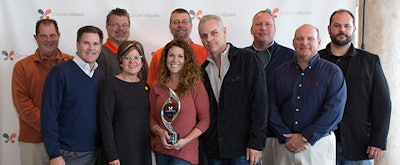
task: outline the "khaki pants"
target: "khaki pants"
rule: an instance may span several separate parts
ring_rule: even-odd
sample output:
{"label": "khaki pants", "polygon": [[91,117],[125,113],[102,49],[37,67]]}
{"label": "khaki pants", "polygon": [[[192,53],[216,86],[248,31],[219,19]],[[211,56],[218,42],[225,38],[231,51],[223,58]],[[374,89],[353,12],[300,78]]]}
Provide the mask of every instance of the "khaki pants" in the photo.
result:
{"label": "khaki pants", "polygon": [[274,161],[276,154],[274,151],[273,146],[273,142],[277,139],[273,137],[267,137],[265,146],[262,152],[262,165],[275,165]]}
{"label": "khaki pants", "polygon": [[20,159],[21,165],[49,165],[49,157],[46,151],[45,147],[43,143],[35,143],[19,142],[20,154]]}
{"label": "khaki pants", "polygon": [[[272,164],[281,165],[336,165],[336,141],[334,133],[331,134],[323,137],[317,141],[314,145],[310,147],[306,150],[298,153],[294,153],[288,150],[284,145],[279,143],[278,139],[275,138],[272,142],[272,148],[274,155],[274,159]],[[271,164],[268,162],[262,162],[265,164]]]}

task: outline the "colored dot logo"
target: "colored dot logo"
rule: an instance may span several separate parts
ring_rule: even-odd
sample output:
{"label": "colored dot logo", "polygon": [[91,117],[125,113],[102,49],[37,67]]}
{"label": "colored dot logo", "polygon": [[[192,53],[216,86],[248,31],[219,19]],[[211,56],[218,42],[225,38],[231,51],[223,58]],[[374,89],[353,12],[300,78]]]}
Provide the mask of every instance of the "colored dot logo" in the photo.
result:
{"label": "colored dot logo", "polygon": [[202,16],[203,12],[202,10],[195,11],[193,10],[189,10],[189,12],[191,20],[198,19],[196,20],[200,20]]}
{"label": "colored dot logo", "polygon": [[41,19],[49,19],[50,18],[49,15],[52,11],[50,10],[52,9],[48,9],[45,11],[41,10],[43,9],[38,9],[38,13],[41,15],[40,18]]}
{"label": "colored dot logo", "polygon": [[4,60],[8,60],[8,59],[12,61],[14,58],[14,51],[12,50],[9,52],[3,50],[2,53],[2,55],[6,56],[4,58]]}
{"label": "colored dot logo", "polygon": [[278,8],[274,8],[271,12],[271,9],[267,8],[266,11],[269,11],[267,12],[271,13],[275,20],[277,17],[277,13],[278,15],[279,9]]}
{"label": "colored dot logo", "polygon": [[6,134],[8,133],[3,133],[3,138],[5,138],[4,142],[7,143],[11,142],[9,143],[15,143],[15,140],[14,139],[16,138],[16,134],[14,133],[13,133],[10,135]]}

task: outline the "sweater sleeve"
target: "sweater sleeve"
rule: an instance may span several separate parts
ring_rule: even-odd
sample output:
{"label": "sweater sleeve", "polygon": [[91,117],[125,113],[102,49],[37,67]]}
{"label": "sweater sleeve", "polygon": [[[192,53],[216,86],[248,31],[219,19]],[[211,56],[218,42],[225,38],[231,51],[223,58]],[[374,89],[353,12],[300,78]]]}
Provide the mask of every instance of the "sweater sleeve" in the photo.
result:
{"label": "sweater sleeve", "polygon": [[12,76],[12,96],[13,102],[17,112],[18,112],[19,116],[23,120],[38,132],[40,131],[40,111],[39,107],[35,106],[33,101],[28,90],[28,83],[26,77],[26,72],[23,70],[25,69],[22,63],[19,62],[15,64]]}
{"label": "sweater sleeve", "polygon": [[55,67],[50,71],[45,81],[43,90],[42,94],[42,98],[41,111],[40,118],[43,141],[50,159],[52,159],[61,155],[60,151],[59,138],[58,117],[63,98],[64,80],[61,72],[61,68]]}
{"label": "sweater sleeve", "polygon": [[249,66],[247,72],[247,82],[248,100],[250,108],[250,122],[251,120],[250,137],[248,143],[248,147],[254,149],[261,151],[263,149],[267,135],[267,124],[268,112],[269,108],[268,105],[269,101],[266,80],[265,76],[265,72],[261,63],[257,55],[255,54],[249,54],[249,58],[248,62],[250,62],[245,66]]}
{"label": "sweater sleeve", "polygon": [[209,112],[210,112],[209,100],[207,92],[203,83],[202,82],[198,82],[195,88],[194,97],[197,114],[199,121],[196,126],[196,128],[200,129],[203,133],[207,130],[210,124],[210,116]]}
{"label": "sweater sleeve", "polygon": [[113,121],[116,104],[116,92],[112,82],[112,79],[108,79],[108,82],[106,82],[105,87],[101,92],[99,96],[99,119],[102,136],[103,145],[107,156],[107,161],[109,162],[114,160],[119,159],[118,156],[115,145]]}
{"label": "sweater sleeve", "polygon": [[157,119],[157,113],[161,112],[156,109],[157,95],[155,91],[156,90],[157,90],[159,86],[158,83],[154,83],[152,88],[151,88],[149,96],[150,104],[150,120],[149,118],[150,124],[150,128],[151,130],[153,126],[158,124],[156,117]]}
{"label": "sweater sleeve", "polygon": [[106,75],[106,77],[108,77],[111,75],[108,75],[107,67],[106,58],[105,59],[106,54],[104,53],[105,51],[105,49],[108,49],[104,46],[102,46],[102,50],[98,57],[96,61],[98,64],[98,69],[102,70]]}

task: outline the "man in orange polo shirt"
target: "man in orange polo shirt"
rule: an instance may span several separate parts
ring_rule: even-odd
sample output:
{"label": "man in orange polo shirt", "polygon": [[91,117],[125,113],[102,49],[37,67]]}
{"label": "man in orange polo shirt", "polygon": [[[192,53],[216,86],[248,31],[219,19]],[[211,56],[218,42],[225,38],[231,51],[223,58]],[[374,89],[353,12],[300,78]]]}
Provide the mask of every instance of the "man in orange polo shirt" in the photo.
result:
{"label": "man in orange polo shirt", "polygon": [[[205,61],[208,55],[208,51],[202,46],[193,42],[189,37],[192,29],[192,20],[191,20],[189,12],[187,10],[180,8],[173,10],[170,17],[170,22],[169,26],[171,34],[173,35],[174,39],[180,39],[188,42],[193,49],[195,53],[198,58],[197,58],[199,66]],[[148,73],[147,80],[148,84],[151,86],[156,79],[158,64],[159,66],[159,62],[163,49],[164,48],[160,48],[153,54],[150,66]]]}
{"label": "man in orange polo shirt", "polygon": [[[124,9],[118,8],[114,8],[116,9],[111,10],[107,16],[106,21],[106,28],[108,36],[107,41],[103,45],[102,50],[97,60],[98,65],[100,70],[101,70],[106,74],[106,78],[112,77],[121,72],[120,66],[119,62],[117,58],[117,54],[119,45],[124,41],[128,40],[130,33],[130,16],[128,12]],[[143,68],[143,75],[142,79],[146,82],[147,72],[148,68]]]}

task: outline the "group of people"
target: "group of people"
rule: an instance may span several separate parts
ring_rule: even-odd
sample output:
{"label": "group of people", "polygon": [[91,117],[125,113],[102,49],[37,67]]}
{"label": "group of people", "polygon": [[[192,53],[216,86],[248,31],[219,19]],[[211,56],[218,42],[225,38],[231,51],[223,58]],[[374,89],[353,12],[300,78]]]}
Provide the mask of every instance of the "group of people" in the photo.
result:
{"label": "group of people", "polygon": [[20,130],[19,139],[21,164],[49,164],[53,165],[74,164],[152,164],[151,151],[155,153],[156,163],[162,165],[178,165],[206,164],[210,165],[305,164],[373,164],[373,159],[381,156],[386,147],[391,109],[389,89],[378,56],[356,48],[351,43],[356,29],[353,14],[347,10],[340,9],[332,13],[328,27],[331,40],[324,50],[319,50],[321,42],[318,28],[309,24],[302,25],[294,32],[293,43],[294,50],[278,44],[274,39],[276,29],[274,17],[267,9],[254,14],[250,31],[254,38],[252,45],[245,48],[238,48],[227,41],[227,31],[221,18],[215,15],[205,15],[199,20],[198,31],[203,47],[190,39],[192,20],[187,10],[179,8],[171,12],[169,27],[174,39],[154,53],[149,68],[142,43],[128,39],[130,34],[130,16],[125,9],[117,8],[110,11],[106,18],[107,40],[103,45],[103,32],[96,26],[84,26],[77,31],[76,56],[64,54],[57,48],[60,35],[56,21],[51,19],[39,20],[36,24],[36,33],[34,37],[38,45],[36,52],[15,64],[12,79],[12,97],[19,116]]}

